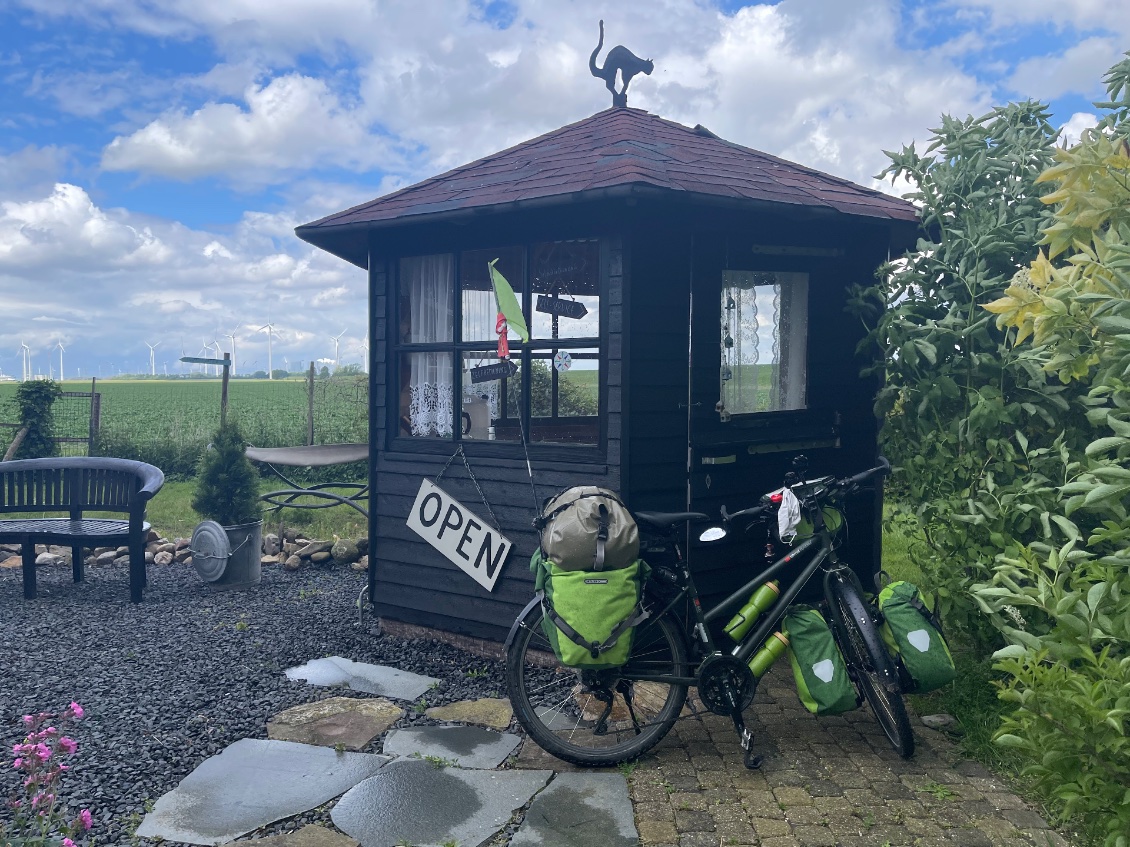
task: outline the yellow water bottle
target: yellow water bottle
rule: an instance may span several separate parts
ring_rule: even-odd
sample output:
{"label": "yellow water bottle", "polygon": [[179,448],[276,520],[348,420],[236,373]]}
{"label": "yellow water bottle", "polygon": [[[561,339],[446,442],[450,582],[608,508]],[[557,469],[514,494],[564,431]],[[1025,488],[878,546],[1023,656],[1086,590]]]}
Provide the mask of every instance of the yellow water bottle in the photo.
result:
{"label": "yellow water bottle", "polygon": [[760,678],[765,674],[776,660],[788,647],[788,638],[781,632],[774,632],[766,641],[764,646],[750,659],[749,666],[755,677]]}
{"label": "yellow water bottle", "polygon": [[762,584],[752,595],[749,600],[734,616],[723,630],[735,641],[740,641],[749,631],[759,616],[763,612],[776,602],[780,592],[779,582],[773,581]]}

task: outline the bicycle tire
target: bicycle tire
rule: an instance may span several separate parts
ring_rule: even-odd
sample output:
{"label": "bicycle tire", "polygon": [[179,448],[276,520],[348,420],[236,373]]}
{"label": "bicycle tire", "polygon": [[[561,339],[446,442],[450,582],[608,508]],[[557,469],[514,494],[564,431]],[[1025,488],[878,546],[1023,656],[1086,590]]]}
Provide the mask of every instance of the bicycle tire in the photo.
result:
{"label": "bicycle tire", "polygon": [[903,758],[910,758],[914,753],[915,741],[903,699],[897,669],[883,645],[868,606],[853,583],[836,579],[833,583],[832,594],[836,606],[837,640],[855,678],[857,687],[862,693],[895,751]]}
{"label": "bicycle tire", "polygon": [[[507,651],[507,686],[515,717],[534,741],[553,756],[576,765],[594,767],[609,766],[636,758],[654,746],[665,736],[679,716],[687,697],[687,685],[650,682],[627,682],[634,720],[620,693],[616,695],[606,735],[593,734],[603,704],[584,686],[579,669],[564,666],[556,659],[542,629],[543,612],[539,604],[530,611],[520,625]],[[676,621],[666,614],[637,628],[627,665],[608,673],[627,672],[687,676],[689,668],[686,645]]]}

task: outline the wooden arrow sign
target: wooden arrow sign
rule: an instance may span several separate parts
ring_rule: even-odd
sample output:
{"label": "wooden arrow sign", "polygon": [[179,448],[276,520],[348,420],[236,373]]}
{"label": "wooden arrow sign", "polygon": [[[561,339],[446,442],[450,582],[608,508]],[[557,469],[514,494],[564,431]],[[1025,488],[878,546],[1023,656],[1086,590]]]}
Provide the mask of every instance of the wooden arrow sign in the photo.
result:
{"label": "wooden arrow sign", "polygon": [[575,319],[584,318],[587,314],[587,309],[584,304],[578,301],[553,297],[548,297],[544,295],[538,295],[535,310],[542,313]]}
{"label": "wooden arrow sign", "polygon": [[518,371],[518,366],[508,359],[494,364],[477,367],[470,370],[472,384],[513,377]]}
{"label": "wooden arrow sign", "polygon": [[225,368],[230,366],[231,362],[230,358],[221,359],[193,357],[181,357],[179,361],[187,363],[224,366]]}

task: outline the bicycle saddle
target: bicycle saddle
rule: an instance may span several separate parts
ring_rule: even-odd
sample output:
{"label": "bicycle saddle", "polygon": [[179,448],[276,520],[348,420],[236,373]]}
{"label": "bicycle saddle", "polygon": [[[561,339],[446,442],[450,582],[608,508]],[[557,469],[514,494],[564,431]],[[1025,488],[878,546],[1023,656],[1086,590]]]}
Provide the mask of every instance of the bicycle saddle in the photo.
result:
{"label": "bicycle saddle", "polygon": [[676,512],[668,513],[664,512],[642,511],[632,513],[637,522],[645,525],[650,529],[658,531],[664,531],[676,525],[691,521],[711,521],[711,517],[703,513],[697,512]]}

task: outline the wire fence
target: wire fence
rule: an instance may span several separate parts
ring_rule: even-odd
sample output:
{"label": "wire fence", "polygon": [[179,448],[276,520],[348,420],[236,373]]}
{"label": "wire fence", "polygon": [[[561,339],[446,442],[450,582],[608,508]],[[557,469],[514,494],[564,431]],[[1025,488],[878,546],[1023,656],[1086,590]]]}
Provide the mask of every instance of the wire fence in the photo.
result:
{"label": "wire fence", "polygon": [[[150,462],[173,478],[193,476],[200,456],[220,424],[221,381],[217,380],[185,379],[98,382],[95,389],[100,396],[100,422],[93,453]],[[245,439],[256,446],[271,447],[368,441],[368,383],[364,374],[314,379],[232,380],[229,384],[229,418],[238,424]],[[59,397],[54,407],[56,436],[86,440],[91,418],[90,398]],[[0,385],[0,423],[14,423],[20,419],[12,386]],[[333,468],[332,478],[364,477],[364,466]],[[61,455],[85,455],[86,444],[65,442],[59,446]],[[0,456],[16,432],[15,427],[0,427]],[[318,476],[310,471],[307,480]]]}

